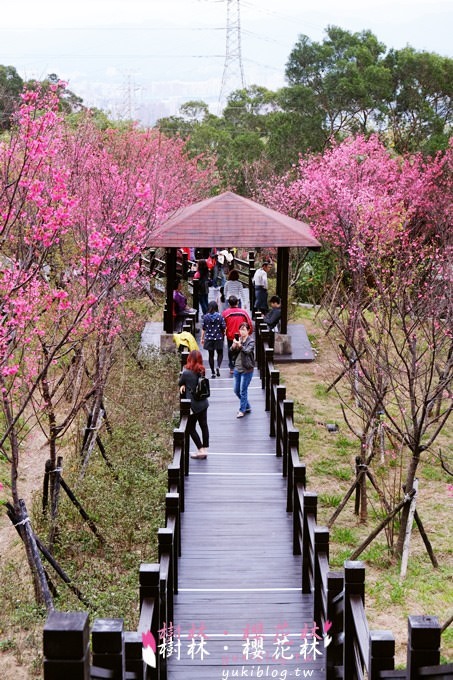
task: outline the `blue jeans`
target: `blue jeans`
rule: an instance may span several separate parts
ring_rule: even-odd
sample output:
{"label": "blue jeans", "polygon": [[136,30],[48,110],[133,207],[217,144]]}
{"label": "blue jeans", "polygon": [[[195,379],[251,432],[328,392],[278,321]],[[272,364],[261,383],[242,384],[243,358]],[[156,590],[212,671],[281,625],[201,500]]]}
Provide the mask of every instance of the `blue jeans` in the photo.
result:
{"label": "blue jeans", "polygon": [[255,286],[255,297],[254,308],[256,311],[260,311],[267,314],[268,308],[268,293],[267,289],[261,286]]}
{"label": "blue jeans", "polygon": [[248,399],[248,388],[253,376],[253,371],[245,373],[241,373],[236,369],[234,369],[234,392],[240,400],[239,410],[243,413],[251,409]]}

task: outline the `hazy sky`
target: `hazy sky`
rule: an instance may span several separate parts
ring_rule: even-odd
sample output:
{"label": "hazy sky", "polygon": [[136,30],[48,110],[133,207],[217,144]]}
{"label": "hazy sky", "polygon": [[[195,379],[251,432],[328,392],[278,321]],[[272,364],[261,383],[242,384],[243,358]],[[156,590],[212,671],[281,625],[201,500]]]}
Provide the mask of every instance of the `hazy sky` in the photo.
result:
{"label": "hazy sky", "polygon": [[[53,0],[14,0],[3,5],[0,15],[0,64],[14,66],[24,79],[34,77],[41,79],[51,72],[69,82],[70,89],[83,98],[85,104],[102,108],[119,117],[140,117],[144,123],[154,122],[155,118],[176,112],[181,103],[190,99],[203,99],[215,110],[221,91],[226,51],[227,0],[77,0],[55,4]],[[240,0],[242,61],[245,83],[263,85],[273,90],[284,84],[284,70],[287,59],[299,36],[304,34],[314,41],[322,41],[327,25],[335,25],[353,32],[370,29],[387,48],[401,48],[407,45],[453,57],[453,0],[366,0],[319,0],[305,3],[299,0]],[[237,60],[232,59],[227,72],[226,93],[240,86]],[[237,2],[230,0],[231,20],[235,19]],[[235,52],[234,34],[230,51]]]}

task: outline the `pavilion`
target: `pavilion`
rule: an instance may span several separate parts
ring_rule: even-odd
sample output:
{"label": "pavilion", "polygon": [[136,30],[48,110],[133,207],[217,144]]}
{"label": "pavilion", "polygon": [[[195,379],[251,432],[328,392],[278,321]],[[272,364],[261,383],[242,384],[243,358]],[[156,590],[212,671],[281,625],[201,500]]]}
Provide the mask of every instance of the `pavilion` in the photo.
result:
{"label": "pavilion", "polygon": [[[173,303],[173,282],[176,276],[176,265],[177,249],[183,247],[209,248],[217,246],[253,249],[258,248],[277,248],[276,279],[276,292],[282,299],[282,312],[280,326],[281,334],[288,333],[288,289],[289,251],[290,247],[303,247],[311,249],[319,249],[321,245],[314,236],[309,225],[305,223],[278,212],[229,191],[188,206],[179,210],[151,235],[149,246],[153,248],[166,248],[166,308],[171,311]],[[169,312],[164,319],[164,331],[168,333],[172,332],[172,321]]]}

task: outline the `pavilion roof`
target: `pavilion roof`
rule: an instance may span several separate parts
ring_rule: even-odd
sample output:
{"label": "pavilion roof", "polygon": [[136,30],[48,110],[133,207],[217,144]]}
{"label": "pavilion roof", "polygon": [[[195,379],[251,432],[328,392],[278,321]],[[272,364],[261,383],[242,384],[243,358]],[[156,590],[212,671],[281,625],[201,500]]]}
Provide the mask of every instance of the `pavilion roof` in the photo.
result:
{"label": "pavilion roof", "polygon": [[160,227],[150,235],[149,246],[154,247],[211,247],[215,246],[252,248],[259,247],[298,247],[319,248],[320,244],[313,235],[310,226],[303,222],[287,216],[229,191],[188,206],[179,210]]}

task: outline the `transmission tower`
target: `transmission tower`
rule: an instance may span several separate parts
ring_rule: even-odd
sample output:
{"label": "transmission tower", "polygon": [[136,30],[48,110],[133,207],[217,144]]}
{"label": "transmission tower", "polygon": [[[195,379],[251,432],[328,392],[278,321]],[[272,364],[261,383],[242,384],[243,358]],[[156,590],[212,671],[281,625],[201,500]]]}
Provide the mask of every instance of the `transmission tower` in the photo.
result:
{"label": "transmission tower", "polygon": [[240,0],[227,0],[226,52],[222,79],[219,97],[219,109],[227,95],[233,90],[246,87],[245,82],[241,51],[241,36],[240,13]]}

